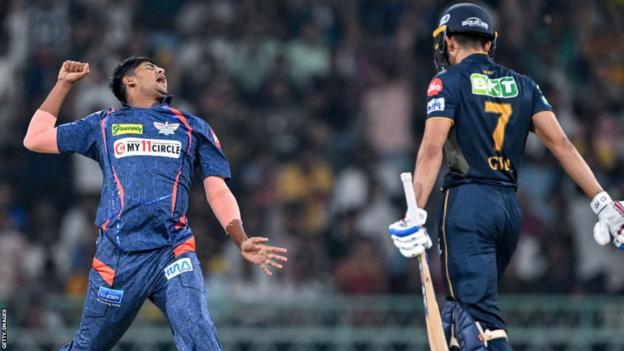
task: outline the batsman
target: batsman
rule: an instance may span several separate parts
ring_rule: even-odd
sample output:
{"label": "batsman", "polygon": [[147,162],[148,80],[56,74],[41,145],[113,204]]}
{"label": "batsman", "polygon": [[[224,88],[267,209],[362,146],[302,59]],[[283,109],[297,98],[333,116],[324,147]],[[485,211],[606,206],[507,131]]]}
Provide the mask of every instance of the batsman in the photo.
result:
{"label": "batsman", "polygon": [[130,57],[118,65],[111,78],[110,87],[123,106],[120,110],[109,109],[93,113],[75,122],[56,126],[58,113],[66,96],[78,81],[89,74],[89,64],[67,60],[61,67],[56,84],[32,118],[23,143],[27,149],[42,153],[79,153],[98,162],[102,170],[104,182],[95,222],[99,232],[79,329],[71,342],[63,346],[60,350],[110,350],[128,328],[146,299],[150,299],[168,319],[178,350],[221,350],[214,324],[208,312],[203,276],[195,250],[195,238],[186,216],[192,179],[195,169],[200,169],[207,201],[226,232],[239,248],[243,258],[259,266],[266,274],[271,275],[271,268],[282,268],[286,249],[266,245],[268,238],[247,236],[243,227],[238,204],[225,182],[230,176],[230,169],[220,142],[212,128],[202,119],[174,108],[168,94],[165,70],[148,57]]}
{"label": "batsman", "polygon": [[598,217],[593,236],[601,246],[612,242],[622,249],[624,237],[620,232],[624,223],[624,207],[605,192],[584,160],[564,133],[548,101],[532,79],[493,62],[497,36],[491,17],[485,9],[475,4],[459,3],[447,8],[440,17],[438,26],[433,32],[435,65],[438,72],[428,86],[427,120],[415,167],[413,185],[419,214],[392,224],[389,230],[395,245],[405,257],[416,257],[432,245],[425,228],[426,214],[424,208],[436,181],[444,156],[449,170],[444,176],[442,188],[444,196],[439,218],[439,240],[442,268],[447,302],[442,312],[442,323],[449,348],[462,351],[511,350],[506,325],[499,308],[497,287],[517,245],[522,219],[522,213],[516,190],[521,159],[529,132],[533,132],[554,155],[566,172],[591,200],[588,204]]}

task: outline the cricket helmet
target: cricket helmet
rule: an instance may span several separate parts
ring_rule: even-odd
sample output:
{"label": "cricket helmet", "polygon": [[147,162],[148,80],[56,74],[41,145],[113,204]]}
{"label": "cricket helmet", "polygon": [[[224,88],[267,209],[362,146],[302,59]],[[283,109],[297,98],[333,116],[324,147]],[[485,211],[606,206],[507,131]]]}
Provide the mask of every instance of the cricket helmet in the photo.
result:
{"label": "cricket helmet", "polygon": [[455,34],[463,34],[480,37],[493,41],[488,53],[490,57],[493,57],[496,45],[497,32],[494,29],[494,25],[492,19],[487,10],[478,5],[470,3],[460,3],[451,6],[442,13],[438,26],[433,32],[434,44],[434,61],[437,72],[442,71],[447,68],[450,64],[448,60],[448,54],[445,37]]}

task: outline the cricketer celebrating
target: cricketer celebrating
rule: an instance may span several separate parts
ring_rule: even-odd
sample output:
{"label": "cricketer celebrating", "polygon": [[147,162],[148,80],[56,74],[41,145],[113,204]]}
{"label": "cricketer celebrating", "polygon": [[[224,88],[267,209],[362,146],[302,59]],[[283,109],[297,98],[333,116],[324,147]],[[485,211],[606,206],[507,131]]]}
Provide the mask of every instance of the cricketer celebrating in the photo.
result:
{"label": "cricketer celebrating", "polygon": [[78,121],[55,127],[57,115],[65,98],[75,83],[89,74],[89,64],[65,60],[60,70],[56,84],[38,110],[34,113],[24,140],[25,147],[32,151],[44,153],[76,152],[98,161],[105,177],[95,224],[100,228],[79,330],[72,341],[60,350],[110,350],[129,327],[147,297],[162,311],[169,321],[178,350],[221,350],[214,324],[208,312],[202,273],[195,251],[195,240],[185,217],[193,173],[197,165],[201,172],[207,200],[218,220],[239,248],[242,256],[260,267],[266,274],[271,275],[270,267],[283,268],[279,261],[286,261],[286,249],[264,245],[269,239],[261,237],[247,237],[243,228],[238,203],[224,181],[230,177],[230,170],[219,141],[210,126],[200,118],[182,112],[170,106],[165,71],[147,57],[129,57],[115,69],[110,84],[113,94],[124,104],[122,109],[96,112]]}
{"label": "cricketer celebrating", "polygon": [[492,59],[497,37],[491,18],[485,9],[473,4],[461,3],[450,7],[443,13],[434,32],[434,59],[438,73],[428,86],[427,120],[421,145],[417,156],[413,185],[419,210],[417,218],[407,218],[391,225],[389,230],[395,244],[405,257],[415,257],[432,245],[424,226],[427,217],[424,208],[434,185],[445,154],[448,167],[443,183],[444,200],[439,219],[441,260],[448,302],[442,312],[443,325],[448,345],[460,350],[512,350],[507,338],[506,327],[498,306],[497,286],[517,245],[522,219],[521,207],[516,192],[519,166],[529,131],[534,132],[554,155],[574,182],[592,199],[591,208],[598,216],[593,238],[604,246],[614,237],[616,246],[622,246],[621,228],[624,223],[624,209],[619,202],[614,202],[601,186],[584,160],[563,132],[549,103],[533,80],[495,63]]}

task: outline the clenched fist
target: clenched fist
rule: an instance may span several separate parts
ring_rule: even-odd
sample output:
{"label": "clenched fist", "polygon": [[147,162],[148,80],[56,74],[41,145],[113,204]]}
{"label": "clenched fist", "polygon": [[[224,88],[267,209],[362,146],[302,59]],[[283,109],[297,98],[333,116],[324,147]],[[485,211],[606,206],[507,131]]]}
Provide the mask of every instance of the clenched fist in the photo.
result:
{"label": "clenched fist", "polygon": [[64,61],[57,77],[58,81],[66,82],[72,84],[83,78],[85,76],[89,74],[90,72],[88,63],[77,62],[75,61],[66,60]]}

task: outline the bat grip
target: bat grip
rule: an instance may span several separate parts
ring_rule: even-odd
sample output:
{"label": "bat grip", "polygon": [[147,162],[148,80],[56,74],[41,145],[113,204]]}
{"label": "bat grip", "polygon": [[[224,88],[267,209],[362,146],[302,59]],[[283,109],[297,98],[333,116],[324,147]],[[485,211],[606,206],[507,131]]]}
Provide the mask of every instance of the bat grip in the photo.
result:
{"label": "bat grip", "polygon": [[416,220],[417,216],[416,212],[418,207],[416,201],[415,195],[412,182],[412,174],[409,172],[401,173],[401,179],[403,186],[405,196],[407,205],[407,210],[408,218],[412,220]]}

